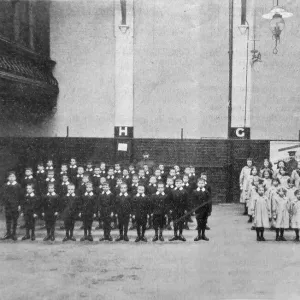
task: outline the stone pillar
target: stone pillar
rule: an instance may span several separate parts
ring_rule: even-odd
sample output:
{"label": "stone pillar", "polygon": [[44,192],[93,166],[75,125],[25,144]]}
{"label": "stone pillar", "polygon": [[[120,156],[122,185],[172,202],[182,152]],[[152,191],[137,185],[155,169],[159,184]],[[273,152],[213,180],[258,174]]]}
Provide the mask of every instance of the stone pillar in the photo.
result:
{"label": "stone pillar", "polygon": [[115,127],[116,149],[116,160],[126,161],[130,160],[133,134],[133,86],[133,51],[134,21],[134,14],[133,12],[134,0],[115,0],[114,4],[115,10],[115,22],[114,26],[115,42],[116,47],[115,48]]}
{"label": "stone pillar", "polygon": [[232,137],[241,138],[250,138],[250,109],[252,90],[252,72],[251,61],[252,53],[251,55],[253,34],[253,25],[254,17],[253,13],[255,8],[255,0],[246,1],[247,3],[247,12],[246,19],[249,25],[248,29],[244,30],[244,34],[240,31],[242,8],[241,0],[234,0],[233,25],[233,61],[232,84],[232,119],[231,123],[232,133]]}

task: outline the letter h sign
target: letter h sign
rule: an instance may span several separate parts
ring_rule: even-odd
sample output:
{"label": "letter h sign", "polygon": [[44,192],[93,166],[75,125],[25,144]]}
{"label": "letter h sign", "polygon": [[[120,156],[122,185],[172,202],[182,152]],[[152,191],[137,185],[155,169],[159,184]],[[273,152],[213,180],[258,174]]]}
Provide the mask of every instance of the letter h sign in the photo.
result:
{"label": "letter h sign", "polygon": [[133,127],[123,126],[116,126],[115,129],[115,137],[122,138],[122,137],[125,138],[133,138]]}

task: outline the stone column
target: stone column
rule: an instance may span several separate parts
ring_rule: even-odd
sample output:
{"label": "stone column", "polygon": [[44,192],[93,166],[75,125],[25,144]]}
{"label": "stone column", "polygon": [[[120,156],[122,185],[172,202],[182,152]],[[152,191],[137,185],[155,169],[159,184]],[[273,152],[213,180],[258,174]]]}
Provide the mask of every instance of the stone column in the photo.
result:
{"label": "stone column", "polygon": [[115,42],[115,127],[116,149],[116,160],[127,161],[131,160],[131,153],[133,133],[133,104],[134,98],[133,85],[133,48],[134,26],[134,0],[115,0],[114,4],[115,10],[115,22],[114,26]]}
{"label": "stone column", "polygon": [[233,129],[233,138],[235,133],[239,137],[250,138],[250,109],[252,89],[252,72],[251,61],[252,53],[251,55],[253,34],[253,23],[254,19],[253,12],[255,8],[255,0],[247,1],[247,13],[246,18],[249,28],[241,32],[239,28],[241,24],[241,17],[242,9],[241,0],[234,0],[233,25],[233,62],[232,85],[232,119],[231,126]]}

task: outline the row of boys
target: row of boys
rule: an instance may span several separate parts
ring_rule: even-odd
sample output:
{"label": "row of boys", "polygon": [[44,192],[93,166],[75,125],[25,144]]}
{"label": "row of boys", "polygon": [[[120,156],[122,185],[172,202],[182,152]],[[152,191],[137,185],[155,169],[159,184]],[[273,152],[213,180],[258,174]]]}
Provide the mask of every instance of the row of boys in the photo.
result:
{"label": "row of boys", "polygon": [[[165,215],[169,212],[172,216],[173,221],[180,219],[178,222],[174,222],[174,236],[171,240],[185,240],[182,234],[184,217],[182,218],[188,207],[188,195],[186,191],[183,187],[183,183],[181,179],[177,178],[175,183],[176,187],[169,193],[164,192],[165,186],[163,182],[159,181],[156,193],[156,189],[149,193],[151,201],[145,194],[145,188],[144,183],[138,182],[136,193],[128,193],[128,184],[121,182],[117,195],[109,190],[109,183],[107,182],[98,187],[98,193],[94,193],[92,183],[88,181],[78,187],[80,193],[75,194],[75,188],[74,184],[68,182],[64,184],[68,190],[63,194],[62,189],[60,196],[55,193],[56,186],[51,177],[53,170],[48,170],[48,175],[47,192],[42,195],[41,201],[33,201],[41,196],[34,194],[35,183],[26,182],[26,187],[27,193],[24,197],[20,197],[22,188],[17,184],[14,172],[9,173],[8,183],[4,185],[2,199],[4,200],[7,228],[7,232],[4,239],[12,238],[16,240],[16,227],[19,211],[23,212],[26,224],[26,234],[23,239],[27,239],[31,230],[31,239],[35,240],[34,228],[35,220],[40,210],[46,224],[47,232],[46,240],[54,240],[54,235],[55,221],[61,211],[66,227],[66,236],[64,240],[73,239],[73,235],[74,223],[77,217],[77,212],[80,211],[79,215],[83,221],[84,233],[82,240],[92,240],[91,231],[91,224],[94,218],[99,217],[103,220],[104,226],[104,235],[103,239],[111,240],[110,233],[110,219],[115,213],[119,224],[120,236],[117,240],[128,240],[127,234],[129,217],[127,216],[133,215],[137,225],[138,236],[137,241],[141,240],[145,240],[144,234],[145,230],[144,222],[147,222],[147,216],[152,215],[155,232],[155,236],[154,240],[158,240],[158,229],[160,229],[160,239],[163,240],[162,233],[163,227],[165,220]],[[195,240],[203,239],[208,240],[205,236],[205,230],[207,218],[211,211],[211,205],[204,205],[204,208],[196,213],[198,224],[198,235]],[[193,193],[193,203],[202,203],[210,199],[210,191],[204,179],[198,180],[198,187]],[[160,205],[155,199],[161,196],[164,196]],[[155,213],[157,204],[160,208],[161,214]],[[145,198],[145,201],[138,201],[136,198],[142,196],[138,200]],[[157,215],[161,215],[161,221],[158,220]],[[80,186],[85,187],[80,192]],[[145,202],[145,207],[139,205]],[[25,172],[31,171],[28,167]],[[59,197],[64,200],[59,201]],[[134,213],[137,209],[138,213]],[[70,197],[75,199],[70,200]]]}

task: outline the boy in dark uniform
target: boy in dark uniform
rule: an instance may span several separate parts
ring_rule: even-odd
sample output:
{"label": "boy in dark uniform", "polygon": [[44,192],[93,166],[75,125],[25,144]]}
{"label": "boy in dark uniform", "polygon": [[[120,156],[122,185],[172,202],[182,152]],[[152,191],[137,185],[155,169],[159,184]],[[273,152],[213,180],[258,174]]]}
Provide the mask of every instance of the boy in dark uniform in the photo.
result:
{"label": "boy in dark uniform", "polygon": [[158,169],[160,170],[161,176],[163,180],[161,180],[165,183],[166,183],[167,177],[167,171],[166,173],[165,168],[163,164],[159,164]]}
{"label": "boy in dark uniform", "polygon": [[100,170],[99,175],[100,173],[101,177],[106,177],[107,175],[106,169],[106,165],[105,162],[101,162],[100,165]]}
{"label": "boy in dark uniform", "polygon": [[151,196],[152,194],[156,193],[157,189],[157,183],[156,185],[157,181],[156,178],[153,174],[150,178],[149,183],[147,186],[146,191],[147,195]]}
{"label": "boy in dark uniform", "polygon": [[22,181],[21,184],[22,189],[23,187],[24,193],[28,184],[33,185],[34,190],[35,189],[37,184],[37,182],[35,178],[33,177],[33,173],[32,168],[28,167],[25,170],[25,176]]}
{"label": "boy in dark uniform", "polygon": [[112,192],[116,195],[120,193],[121,184],[123,183],[122,177],[117,177],[116,181],[116,185],[112,190]]}
{"label": "boy in dark uniform", "polygon": [[131,179],[133,175],[136,174],[135,168],[133,164],[130,164],[129,167],[129,176],[131,176]]}
{"label": "boy in dark uniform", "polygon": [[74,157],[70,159],[70,163],[68,171],[69,173],[69,180],[74,184],[76,184],[77,169],[77,165],[76,160]]}
{"label": "boy in dark uniform", "polygon": [[[108,183],[106,182],[106,178],[104,177],[100,177],[100,182],[99,186],[94,186],[97,188],[94,188],[95,194],[96,194],[96,198],[98,199],[100,194],[103,192],[103,188],[104,184]],[[103,228],[103,223],[101,219],[99,219],[99,225],[95,227],[95,230],[98,230]],[[110,187],[109,188],[110,190]]]}
{"label": "boy in dark uniform", "polygon": [[81,207],[79,216],[82,218],[84,230],[84,236],[79,240],[82,241],[86,241],[84,240],[93,241],[93,238],[91,232],[92,227],[93,219],[96,218],[97,210],[97,205],[96,196],[93,192],[93,186],[91,182],[86,183],[86,191],[84,195],[82,195],[81,200]]}
{"label": "boy in dark uniform", "polygon": [[64,222],[64,227],[66,231],[66,235],[63,240],[63,242],[70,240],[72,241],[76,241],[76,239],[73,235],[74,228],[77,215],[78,215],[78,211],[80,203],[80,199],[75,193],[75,185],[70,183],[67,187],[67,192],[64,196],[61,201],[61,215]]}
{"label": "boy in dark uniform", "polygon": [[48,159],[46,164],[46,168],[45,169],[47,173],[51,170],[52,171],[55,173],[53,162],[53,160],[52,159]]}
{"label": "boy in dark uniform", "polygon": [[181,177],[180,167],[178,165],[174,165],[175,175],[178,177],[176,178]]}
{"label": "boy in dark uniform", "polygon": [[75,184],[76,188],[78,189],[81,184],[84,172],[84,170],[83,166],[78,166],[77,169],[77,173],[75,181],[76,181]]}
{"label": "boy in dark uniform", "polygon": [[48,193],[43,197],[42,204],[42,215],[45,221],[46,228],[47,232],[47,236],[42,240],[46,241],[50,241],[48,240],[54,241],[55,239],[54,233],[55,231],[55,226],[59,210],[59,197],[55,192],[55,187],[54,183],[49,183],[48,186]]}
{"label": "boy in dark uniform", "polygon": [[59,181],[61,182],[63,181],[63,177],[64,175],[68,175],[68,168],[66,163],[62,163],[61,168],[61,170],[59,174]]}
{"label": "boy in dark uniform", "polygon": [[100,169],[99,165],[96,165],[94,169],[94,173],[91,178],[91,180],[93,184],[94,187],[98,187],[100,184],[100,180],[101,176],[104,176],[100,174]]}
{"label": "boy in dark uniform", "polygon": [[149,167],[146,163],[145,165],[144,163],[143,168],[145,172],[145,176],[149,182],[150,177],[152,174],[149,169]]}
{"label": "boy in dark uniform", "polygon": [[133,197],[132,204],[132,218],[134,221],[136,225],[137,233],[137,237],[135,241],[136,242],[142,241],[147,242],[145,235],[147,221],[147,217],[150,213],[150,204],[149,199],[145,194],[145,187],[141,184],[140,183],[138,187],[137,194]]}
{"label": "boy in dark uniform", "polygon": [[54,174],[54,170],[49,170],[47,173],[47,177],[44,183],[42,194],[44,195],[47,194],[48,188],[48,184],[50,183],[54,185],[54,189],[57,190],[59,186],[58,181],[55,179]]}
{"label": "boy in dark uniform", "polygon": [[86,172],[90,175],[88,176],[92,176],[94,171],[93,168],[92,162],[89,160],[88,159],[86,168],[85,172]]}
{"label": "boy in dark uniform", "polygon": [[58,192],[60,197],[64,197],[67,193],[68,192],[68,188],[69,184],[70,184],[69,179],[67,174],[63,174],[62,179],[62,181],[60,185],[59,186],[59,192]]}
{"label": "boy in dark uniform", "polygon": [[85,172],[82,176],[82,179],[79,185],[76,190],[76,194],[80,197],[86,192],[86,185],[89,181],[89,173]]}
{"label": "boy in dark uniform", "polygon": [[116,185],[116,181],[114,173],[114,170],[111,166],[108,170],[108,174],[106,178],[106,180],[108,183],[110,187],[114,187]]}
{"label": "boy in dark uniform", "polygon": [[101,221],[99,220],[102,220],[103,224],[104,234],[102,238],[100,238],[100,241],[106,241],[104,240],[112,241],[112,238],[110,234],[111,230],[111,225],[110,227],[111,219],[114,214],[113,215],[114,207],[114,201],[115,197],[109,188],[109,184],[104,182],[103,186],[103,190],[101,194],[99,195],[98,200],[98,206],[99,224]]}
{"label": "boy in dark uniform", "polygon": [[122,172],[120,163],[115,163],[115,166],[114,173],[116,177],[122,176]]}
{"label": "boy in dark uniform", "polygon": [[19,215],[19,212],[21,208],[20,203],[22,190],[21,186],[17,183],[16,178],[15,172],[9,172],[8,177],[8,182],[3,186],[2,195],[2,199],[4,206],[5,210],[6,226],[6,233],[2,240],[8,239],[17,240],[16,231],[17,227],[17,223]]}
{"label": "boy in dark uniform", "polygon": [[[175,187],[173,178],[169,176],[168,178],[167,176],[167,182],[164,191],[168,196],[169,198],[170,199],[172,192]],[[167,220],[166,229],[168,230],[172,230],[171,224],[172,216],[169,210],[167,212]]]}
{"label": "boy in dark uniform", "polygon": [[[205,232],[207,220],[211,213],[212,208],[212,204],[210,203],[203,206],[195,211],[196,215],[196,218],[198,226],[198,236],[193,240],[196,241],[203,240],[208,241],[209,239],[205,236]],[[198,187],[193,193],[193,205],[196,207],[210,200],[210,194],[206,187],[205,186],[205,180],[200,178],[197,183]]]}
{"label": "boy in dark uniform", "polygon": [[[184,174],[183,177],[183,187],[187,193],[188,195],[188,210],[191,209],[191,195],[193,191],[192,187],[189,182],[189,176],[186,174]],[[184,228],[185,230],[189,230],[188,222],[193,222],[191,218],[192,217],[187,217],[187,218],[184,222]]]}
{"label": "boy in dark uniform", "polygon": [[135,196],[136,195],[139,183],[138,175],[134,174],[132,177],[132,182],[129,188],[129,191],[132,196]]}
{"label": "boy in dark uniform", "polygon": [[[211,187],[207,182],[207,174],[206,172],[202,172],[200,176],[201,179],[204,179],[205,183],[205,188],[206,188],[210,195],[210,199],[211,199],[212,193]],[[210,228],[206,223],[206,230],[210,230]]]}
{"label": "boy in dark uniform", "polygon": [[[152,207],[151,211],[153,215],[153,226],[155,231],[155,235],[152,240],[154,242],[160,240],[160,241],[164,241],[163,234],[163,229],[165,225],[168,208],[169,203],[168,202],[169,196],[165,193],[164,189],[164,185],[163,182],[158,182],[158,189],[156,193],[152,195],[151,200],[151,205]],[[159,232],[159,237],[158,234],[158,230]]]}
{"label": "boy in dark uniform", "polygon": [[[184,215],[187,211],[188,203],[188,196],[187,192],[183,189],[182,184],[182,180],[180,179],[176,179],[175,183],[175,187],[173,191],[172,192],[170,202],[170,212],[172,215],[173,222],[180,218],[184,216]],[[180,221],[174,223],[174,236],[168,241],[173,241],[177,240],[186,241],[186,240],[183,235],[183,230],[184,220],[180,220]],[[179,230],[179,234],[178,236],[178,232]]]}
{"label": "boy in dark uniform", "polygon": [[169,170],[169,174],[168,177],[171,177],[174,181],[179,178],[181,178],[175,174],[177,173],[176,172],[174,168],[172,168]]}
{"label": "boy in dark uniform", "polygon": [[41,196],[42,194],[44,182],[45,182],[47,175],[44,169],[43,163],[41,162],[40,161],[37,165],[37,169],[36,176],[37,186],[35,191],[37,195]]}
{"label": "boy in dark uniform", "polygon": [[154,172],[154,174],[156,178],[157,182],[162,181],[163,183],[164,180],[162,176],[161,177],[161,173],[160,169],[156,169]]}
{"label": "boy in dark uniform", "polygon": [[[35,239],[35,222],[38,215],[38,213],[37,212],[40,204],[39,200],[35,194],[34,191],[34,185],[32,184],[28,184],[26,188],[26,193],[25,197],[21,200],[21,215],[24,216],[26,233],[22,240],[26,240],[31,238],[32,241],[36,240]],[[30,234],[30,229],[31,231],[31,237]]]}
{"label": "boy in dark uniform", "polygon": [[129,175],[129,171],[127,169],[123,169],[122,175],[123,181],[124,182],[129,186],[131,183],[131,177]]}
{"label": "boy in dark uniform", "polygon": [[145,186],[149,183],[148,182],[149,178],[146,178],[145,173],[146,172],[142,169],[139,169],[138,174],[138,182]]}
{"label": "boy in dark uniform", "polygon": [[118,241],[122,241],[120,240],[129,241],[127,234],[128,230],[128,227],[130,216],[132,209],[132,202],[131,197],[127,192],[127,186],[124,182],[121,186],[121,190],[120,194],[116,196],[115,205],[115,211],[118,218],[120,236],[115,240]]}

